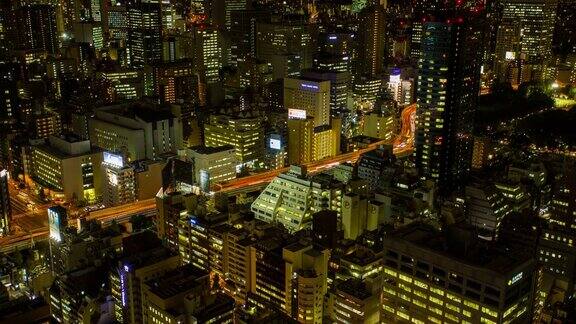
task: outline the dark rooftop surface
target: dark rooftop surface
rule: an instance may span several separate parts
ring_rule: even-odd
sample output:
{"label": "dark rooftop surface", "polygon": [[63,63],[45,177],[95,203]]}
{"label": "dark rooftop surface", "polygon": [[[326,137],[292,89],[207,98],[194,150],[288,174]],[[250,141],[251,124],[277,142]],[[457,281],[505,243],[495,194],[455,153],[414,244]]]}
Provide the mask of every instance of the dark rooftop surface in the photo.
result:
{"label": "dark rooftop surface", "polygon": [[389,238],[385,238],[384,246],[387,245],[386,241],[392,242],[397,241],[404,241],[417,246],[422,249],[430,251],[437,254],[443,255],[455,261],[471,266],[483,268],[494,271],[501,274],[506,274],[526,262],[530,260],[530,257],[521,251],[506,251],[497,248],[489,242],[485,242],[475,238],[474,232],[468,228],[451,227],[442,232],[440,232],[429,226],[415,223],[391,234]]}
{"label": "dark rooftop surface", "polygon": [[150,280],[146,282],[146,285],[150,287],[150,291],[156,295],[164,299],[186,292],[194,288],[202,285],[202,280],[207,280],[208,272],[205,271],[196,267],[191,264],[188,264],[167,273],[161,277]]}
{"label": "dark rooftop surface", "polygon": [[357,279],[352,278],[338,284],[337,289],[347,294],[355,297],[361,300],[364,300],[371,297],[372,295],[368,290],[364,282]]}
{"label": "dark rooftop surface", "polygon": [[200,154],[211,154],[225,151],[230,150],[235,148],[231,145],[225,145],[217,147],[210,147],[203,145],[200,145],[196,146],[190,147],[190,150],[194,151]]}
{"label": "dark rooftop surface", "polygon": [[141,119],[146,122],[152,122],[165,120],[174,118],[174,116],[167,106],[154,105],[147,103],[141,102],[138,102],[125,105],[120,105],[111,107],[105,110],[106,112],[122,116],[133,119],[137,118]]}

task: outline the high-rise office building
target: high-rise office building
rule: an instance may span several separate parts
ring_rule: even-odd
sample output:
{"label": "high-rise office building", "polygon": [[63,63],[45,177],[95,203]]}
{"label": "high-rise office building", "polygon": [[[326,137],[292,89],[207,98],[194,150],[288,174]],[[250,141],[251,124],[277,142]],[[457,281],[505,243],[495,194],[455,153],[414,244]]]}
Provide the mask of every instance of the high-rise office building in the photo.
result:
{"label": "high-rise office building", "polygon": [[335,290],[331,294],[334,299],[334,303],[333,310],[331,314],[331,319],[336,323],[375,323],[379,322],[379,294],[378,285],[372,284],[367,284],[357,279],[349,279],[345,281],[338,283]]}
{"label": "high-rise office building", "polygon": [[128,14],[127,9],[125,5],[111,3],[107,11],[107,19],[103,22],[104,30],[106,34],[106,39],[113,40],[122,40],[127,39],[128,35]]}
{"label": "high-rise office building", "polygon": [[576,0],[559,0],[558,3],[556,18],[556,23],[554,31],[553,47],[556,53],[563,54],[572,54],[576,53]]}
{"label": "high-rise office building", "polygon": [[191,42],[191,47],[192,51],[191,55],[198,78],[198,93],[200,105],[205,106],[209,105],[214,106],[220,104],[224,98],[224,93],[220,76],[220,71],[224,64],[226,58],[225,55],[222,31],[213,24],[194,24],[191,29],[191,33],[192,37]]}
{"label": "high-rise office building", "polygon": [[318,323],[322,321],[323,313],[324,296],[327,292],[328,268],[328,261],[330,257],[330,249],[318,249],[311,244],[305,244],[298,242],[283,248],[283,256],[285,263],[285,272],[286,276],[285,281],[285,311],[300,323]]}
{"label": "high-rise office building", "polygon": [[164,153],[170,152],[174,153],[183,146],[182,129],[181,120],[172,113],[170,106],[150,104],[142,102],[132,103],[102,107],[95,110],[95,116],[89,121],[89,134],[93,144],[108,151],[121,153],[128,162],[144,159],[153,159]]}
{"label": "high-rise office building", "polygon": [[32,116],[31,124],[35,138],[40,139],[46,139],[52,135],[60,135],[62,124],[61,119],[59,114],[55,112],[48,111],[43,113]]}
{"label": "high-rise office building", "polygon": [[162,56],[162,8],[160,3],[155,3],[140,1],[136,1],[127,5],[128,25],[128,34],[127,45],[129,53],[130,64],[134,66],[142,66],[149,63],[161,60]]}
{"label": "high-rise office building", "polygon": [[301,72],[303,79],[319,82],[326,81],[330,82],[330,115],[342,119],[342,133],[347,137],[351,137],[352,133],[352,125],[356,116],[352,109],[351,77],[349,72],[342,72],[334,70],[327,70],[312,69]]}
{"label": "high-rise office building", "polygon": [[478,236],[488,240],[494,240],[498,231],[502,219],[512,211],[512,208],[498,189],[493,184],[477,183],[465,186],[466,215],[470,223],[478,229]]}
{"label": "high-rise office building", "polygon": [[196,146],[187,149],[187,155],[193,163],[195,183],[199,185],[201,189],[207,192],[209,191],[211,185],[231,180],[236,178],[236,171],[237,161],[234,147],[230,145],[224,145],[226,146],[216,147]]}
{"label": "high-rise office building", "polygon": [[538,246],[538,251],[537,255],[538,259],[542,264],[545,271],[553,276],[560,284],[563,288],[564,292],[564,299],[573,298],[576,294],[576,284],[575,280],[576,268],[576,221],[574,217],[576,214],[576,179],[574,169],[575,163],[569,160],[564,164],[562,173],[556,182],[551,201],[551,211],[550,218],[547,225],[543,228]]}
{"label": "high-rise office building", "polygon": [[384,7],[378,4],[377,4],[364,8],[361,14],[361,25],[362,27],[359,32],[359,40],[358,61],[360,65],[359,74],[376,75],[382,72],[383,68],[385,49],[384,51],[385,41],[386,11]]}
{"label": "high-rise office building", "polygon": [[289,149],[288,156],[288,162],[291,164],[302,164],[321,160],[336,155],[340,152],[341,122],[341,118],[332,118],[329,125],[326,125],[314,127],[314,118],[310,117],[302,118],[298,116],[289,116],[288,123],[288,145]]}
{"label": "high-rise office building", "polygon": [[314,67],[321,70],[344,72],[351,72],[352,61],[357,58],[358,49],[356,47],[355,38],[355,34],[351,31],[343,29],[337,29],[332,31],[328,31],[319,35],[318,40],[319,53],[314,58]]}
{"label": "high-rise office building", "polygon": [[312,37],[309,25],[305,22],[300,20],[286,21],[268,23],[264,22],[257,23],[256,28],[257,33],[256,42],[256,52],[257,58],[272,64],[274,73],[274,79],[293,76],[297,76],[301,70],[312,67],[313,55]]}
{"label": "high-rise office building", "polygon": [[[502,80],[520,81],[518,76],[510,75],[508,71],[510,64],[533,65],[539,66],[541,70],[545,61],[551,57],[553,35],[556,16],[557,1],[537,0],[505,0],[501,2],[502,10],[500,23],[497,30],[495,54],[495,68],[496,77]],[[523,75],[520,80],[528,80],[542,77],[541,72],[534,72],[540,75]],[[521,74],[532,74],[531,71],[523,71],[519,69]],[[530,69],[526,65],[524,69]]]}
{"label": "high-rise office building", "polygon": [[149,281],[177,268],[180,264],[180,257],[172,253],[164,247],[156,247],[158,248],[148,250],[123,257],[119,260],[117,265],[110,274],[110,278],[112,294],[112,298],[114,302],[114,316],[117,321],[128,323],[143,323],[144,316],[147,316],[149,309],[142,309],[147,301],[142,299],[142,295],[147,289],[145,284]]}
{"label": "high-rise office building", "polygon": [[10,233],[11,211],[10,197],[9,188],[9,177],[8,173],[6,169],[2,169],[0,172],[0,236],[5,236]]}
{"label": "high-rise office building", "polygon": [[248,9],[250,1],[246,0],[214,0],[213,3],[213,10],[212,14],[214,21],[220,28],[224,28],[230,30],[232,26],[232,15],[234,11],[240,11]]}
{"label": "high-rise office building", "polygon": [[7,21],[10,23],[6,25],[9,35],[16,49],[27,50],[39,50],[53,55],[57,53],[59,49],[59,40],[57,32],[55,7],[51,5],[36,4],[22,6],[12,10]]}
{"label": "high-rise office building", "polygon": [[142,307],[143,323],[181,323],[183,318],[189,318],[190,322],[207,323],[233,323],[234,299],[220,293],[214,295],[210,294],[210,277],[208,272],[197,268],[192,265],[185,265],[144,282],[142,286],[142,294],[143,300]]}
{"label": "high-rise office building", "polygon": [[270,22],[271,18],[271,12],[264,10],[235,10],[230,12],[231,26],[229,33],[231,41],[230,56],[229,64],[235,65],[239,62],[245,60],[249,57],[254,58],[256,57],[256,32],[257,34],[256,27],[258,22]]}
{"label": "high-rise office building", "polygon": [[194,64],[204,83],[208,84],[212,84],[219,81],[219,70],[223,67],[224,57],[221,32],[215,26],[203,25],[196,25],[192,27],[193,41],[193,58]]}
{"label": "high-rise office building", "polygon": [[437,180],[441,190],[449,190],[465,179],[470,168],[473,140],[472,136],[473,118],[477,106],[480,66],[480,50],[481,32],[478,26],[478,18],[468,13],[468,17],[451,18],[443,22],[425,22],[421,46],[421,56],[419,62],[419,74],[417,90],[417,102],[419,106],[417,113],[417,128],[415,142],[415,153],[416,163],[422,177]]}
{"label": "high-rise office building", "polygon": [[330,108],[332,92],[335,100],[339,98],[342,94],[335,81],[335,88],[331,87],[332,82],[327,78],[321,79],[303,78],[295,79],[287,77],[284,81],[284,108],[288,110],[288,138],[289,146],[288,158],[290,164],[297,164],[315,161],[338,154],[340,147],[340,135],[342,124],[340,118],[331,118]]}
{"label": "high-rise office building", "polygon": [[284,78],[284,107],[288,112],[289,117],[302,116],[299,118],[313,117],[314,121],[314,126],[324,126],[330,123],[331,84],[330,80],[315,80],[304,78],[294,79],[296,78]]}
{"label": "high-rise office building", "polygon": [[384,112],[380,111],[376,111],[370,113],[364,117],[364,123],[362,129],[362,135],[368,136],[379,139],[388,141],[392,141],[396,133],[397,125],[397,120],[392,112],[388,111]]}

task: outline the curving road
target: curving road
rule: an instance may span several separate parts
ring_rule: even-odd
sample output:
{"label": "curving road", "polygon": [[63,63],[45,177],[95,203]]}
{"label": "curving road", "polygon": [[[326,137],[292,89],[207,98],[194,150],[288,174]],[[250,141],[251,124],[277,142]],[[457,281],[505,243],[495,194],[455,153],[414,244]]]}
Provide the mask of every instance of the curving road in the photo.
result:
{"label": "curving road", "polygon": [[[305,164],[309,173],[316,173],[333,167],[341,163],[348,162],[356,162],[361,155],[377,148],[381,145],[388,144],[393,144],[394,153],[397,155],[405,155],[410,153],[413,147],[414,133],[414,125],[416,109],[416,104],[412,104],[404,108],[401,114],[401,119],[402,125],[399,136],[391,142],[383,140],[372,144],[365,148],[352,152],[341,154],[337,156],[322,160]],[[131,216],[137,214],[155,213],[156,207],[155,199],[145,200],[91,212],[85,217],[88,219],[95,219],[100,221],[105,224],[109,224],[113,220],[122,223],[128,221]],[[280,174],[287,171],[290,167],[286,167],[232,180],[227,183],[216,185],[214,189],[217,192],[230,192],[249,187],[253,187],[267,183]],[[0,250],[6,251],[11,247],[22,246],[26,245],[28,240],[35,238],[41,239],[47,237],[48,233],[47,224],[41,228],[35,229],[33,232],[24,234],[22,233],[3,238],[0,238]],[[45,210],[41,213],[46,216]],[[42,208],[48,208],[44,204]]]}

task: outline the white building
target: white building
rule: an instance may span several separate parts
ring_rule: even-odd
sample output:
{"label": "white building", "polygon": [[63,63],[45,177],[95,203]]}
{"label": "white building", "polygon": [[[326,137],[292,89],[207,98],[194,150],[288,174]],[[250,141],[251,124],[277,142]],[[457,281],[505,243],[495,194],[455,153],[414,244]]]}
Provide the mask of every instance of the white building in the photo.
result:
{"label": "white building", "polygon": [[194,175],[195,183],[205,190],[209,189],[210,185],[231,180],[236,178],[236,166],[237,162],[235,148],[231,145],[217,147],[195,146],[187,149],[186,155],[192,160],[194,167]]}
{"label": "white building", "polygon": [[251,209],[257,219],[267,222],[279,222],[291,232],[311,227],[313,213],[323,210],[336,210],[340,216],[342,192],[341,187],[331,185],[317,178],[307,179],[306,170],[301,167],[295,166],[291,166],[289,171],[278,176],[267,186],[253,203]]}
{"label": "white building", "polygon": [[89,135],[93,144],[109,151],[120,152],[129,161],[148,159],[154,159],[162,154],[171,152],[176,153],[183,145],[182,125],[180,119],[173,114],[168,106],[157,106],[140,102],[103,107],[97,109],[93,118],[89,121]]}

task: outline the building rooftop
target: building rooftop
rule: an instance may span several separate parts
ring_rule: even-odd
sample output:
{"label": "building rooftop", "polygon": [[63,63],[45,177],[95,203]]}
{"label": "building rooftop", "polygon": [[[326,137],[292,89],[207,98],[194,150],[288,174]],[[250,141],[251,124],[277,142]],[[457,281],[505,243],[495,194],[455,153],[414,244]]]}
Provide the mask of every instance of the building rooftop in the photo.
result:
{"label": "building rooftop", "polygon": [[347,294],[357,298],[361,300],[365,300],[372,297],[372,293],[368,289],[363,281],[356,279],[352,278],[338,284],[337,286],[337,290],[341,291]]}
{"label": "building rooftop", "polygon": [[171,251],[164,247],[159,246],[153,249],[144,251],[139,253],[130,255],[121,259],[121,263],[123,267],[129,271],[136,269],[138,269],[157,263],[175,256]]}
{"label": "building rooftop", "polygon": [[[198,323],[205,323],[210,320],[214,320],[216,316],[221,316],[234,310],[234,299],[226,295],[222,294],[218,294],[211,298],[214,298],[208,302],[206,306],[194,314],[194,316]],[[232,316],[232,314],[229,315]]]}
{"label": "building rooftop", "polygon": [[111,114],[133,119],[140,119],[146,122],[155,122],[175,118],[167,105],[159,105],[143,101],[133,102],[133,103],[117,105],[100,108],[101,110]]}
{"label": "building rooftop", "polygon": [[161,277],[150,280],[145,283],[149,288],[151,292],[163,299],[166,299],[188,291],[202,285],[203,281],[207,282],[208,271],[207,272],[196,267],[191,264],[187,264],[172,271],[168,272]]}
{"label": "building rooftop", "polygon": [[414,223],[393,233],[388,237],[384,239],[384,246],[393,246],[401,242],[418,247],[420,249],[430,252],[429,255],[443,256],[457,262],[474,267],[487,269],[502,275],[505,275],[530,261],[532,258],[521,251],[506,251],[492,242],[483,241],[477,238],[472,228],[467,228],[455,226],[450,227],[441,232],[436,230],[430,226],[418,223]]}
{"label": "building rooftop", "polygon": [[311,245],[310,244],[309,242],[298,241],[283,248],[291,252],[294,252],[299,251]]}
{"label": "building rooftop", "polygon": [[342,256],[342,260],[361,266],[365,266],[378,261],[382,258],[371,250],[367,248],[357,247],[352,253]]}
{"label": "building rooftop", "polygon": [[230,145],[225,145],[217,147],[210,147],[203,145],[199,145],[197,146],[193,146],[189,148],[191,150],[199,154],[212,154],[226,151],[234,149],[234,146]]}

